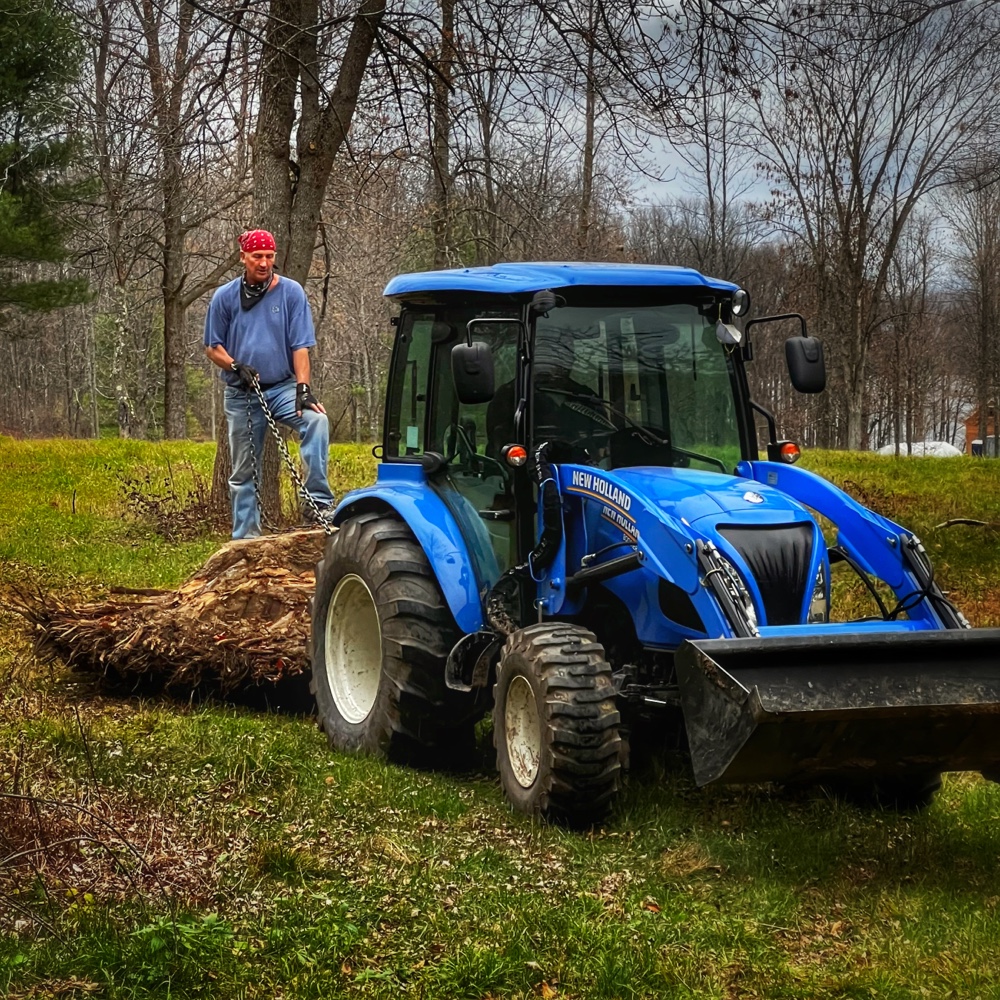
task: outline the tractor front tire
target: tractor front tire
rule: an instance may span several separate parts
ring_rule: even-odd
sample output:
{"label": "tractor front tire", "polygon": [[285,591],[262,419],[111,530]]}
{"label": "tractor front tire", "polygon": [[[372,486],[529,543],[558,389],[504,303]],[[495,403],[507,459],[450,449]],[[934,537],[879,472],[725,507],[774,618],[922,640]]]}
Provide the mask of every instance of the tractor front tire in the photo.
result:
{"label": "tractor front tire", "polygon": [[509,802],[520,812],[581,826],[597,823],[606,814],[620,789],[620,720],[609,666],[603,648],[591,631],[567,623],[541,623],[513,632],[506,641],[499,664],[494,692],[493,729],[501,785]]}
{"label": "tractor front tire", "polygon": [[471,752],[473,725],[482,711],[482,695],[450,691],[445,684],[445,660],[460,634],[443,597],[427,557],[406,524],[393,516],[371,511],[350,519],[328,540],[324,557],[317,566],[311,637],[312,688],[321,725],[332,749],[367,753],[404,762],[455,763],[454,751]]}

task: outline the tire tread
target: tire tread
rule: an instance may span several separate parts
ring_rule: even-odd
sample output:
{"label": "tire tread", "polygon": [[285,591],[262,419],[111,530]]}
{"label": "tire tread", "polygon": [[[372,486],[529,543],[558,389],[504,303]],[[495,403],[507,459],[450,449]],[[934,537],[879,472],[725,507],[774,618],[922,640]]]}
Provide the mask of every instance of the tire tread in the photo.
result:
{"label": "tire tread", "polygon": [[[444,683],[444,660],[460,634],[423,550],[405,522],[383,512],[365,512],[349,519],[330,540],[316,571],[317,584],[342,564],[351,564],[368,580],[378,609],[383,645],[383,683],[391,683],[396,693],[382,713],[381,727],[387,731],[365,742],[365,749],[392,757],[407,757],[413,748],[438,749],[454,744],[458,733],[471,726],[483,710],[482,698],[449,690]],[[336,746],[336,720],[328,722],[321,707],[320,724],[332,746]],[[314,677],[309,688],[317,695],[317,681]],[[317,638],[314,625],[313,647],[315,659]]]}
{"label": "tire tread", "polygon": [[[621,741],[618,728],[620,722],[610,670],[603,647],[592,633],[582,627],[563,623],[544,623],[519,630],[508,637],[501,658],[501,672],[504,660],[513,659],[530,665],[542,686],[544,705],[542,752],[548,756],[548,767],[541,767],[528,808],[533,813],[578,824],[592,824],[604,817],[620,788]],[[499,744],[506,738],[499,695],[495,699],[494,738],[499,754],[507,752]]]}

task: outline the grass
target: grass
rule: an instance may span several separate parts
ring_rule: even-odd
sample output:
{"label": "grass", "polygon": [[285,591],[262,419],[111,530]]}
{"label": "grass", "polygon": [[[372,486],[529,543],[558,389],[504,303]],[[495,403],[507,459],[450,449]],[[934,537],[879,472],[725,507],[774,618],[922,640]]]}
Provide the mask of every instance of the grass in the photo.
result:
{"label": "grass", "polygon": [[[935,805],[917,816],[862,810],[810,792],[787,793],[768,787],[700,789],[661,762],[632,777],[608,825],[586,833],[541,825],[509,812],[488,766],[455,775],[414,771],[329,751],[312,720],[225,705],[111,698],[79,678],[37,663],[11,615],[0,610],[0,840],[0,997],[427,998],[836,998],[1000,997],[1000,893],[995,887],[1000,788],[971,775],[949,776]],[[13,442],[0,439],[0,559],[67,591],[176,583],[219,542],[218,535],[169,544],[144,523],[125,518],[115,474],[123,470],[207,475],[212,455],[206,446]],[[882,512],[914,527],[934,553],[942,578],[976,607],[991,608],[996,556],[981,529],[932,527],[955,515],[998,521],[995,463],[816,454],[805,459],[812,467],[862,493]],[[334,458],[339,490],[371,475],[366,451],[346,448]]]}
{"label": "grass", "polygon": [[219,536],[208,535],[179,545],[165,541],[146,525],[129,518],[123,497],[123,485],[128,478],[149,478],[152,485],[175,483],[180,493],[194,488],[198,480],[210,482],[215,445],[173,442],[155,443],[126,440],[92,441],[21,441],[0,437],[0,564],[14,562],[55,581],[78,580],[115,586],[140,587],[168,586],[177,583],[201,563],[219,545]]}

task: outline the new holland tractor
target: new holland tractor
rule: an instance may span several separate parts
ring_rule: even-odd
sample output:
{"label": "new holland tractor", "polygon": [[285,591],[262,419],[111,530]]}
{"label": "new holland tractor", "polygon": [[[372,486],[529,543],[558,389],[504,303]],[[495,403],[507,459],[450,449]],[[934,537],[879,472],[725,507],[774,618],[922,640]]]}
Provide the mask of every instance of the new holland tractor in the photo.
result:
{"label": "new holland tractor", "polygon": [[[427,751],[457,763],[474,748],[471,729],[489,709],[502,789],[516,810],[575,823],[599,821],[617,795],[630,742],[651,731],[687,753],[696,782],[827,782],[904,807],[927,804],[947,769],[1000,775],[1000,630],[973,629],[938,587],[925,549],[913,533],[862,506],[839,488],[795,465],[797,445],[777,438],[774,418],[750,398],[745,369],[753,354],[747,292],[684,267],[524,263],[401,275],[384,292],[399,308],[377,482],[343,497],[317,575],[311,643],[313,682],[320,721],[333,748],[406,759]],[[822,349],[798,316],[781,316],[802,331],[784,344],[790,380],[799,392],[820,392],[826,384]],[[831,610],[831,563],[865,580],[880,609],[874,617],[840,622]],[[760,458],[754,412],[769,430]]]}

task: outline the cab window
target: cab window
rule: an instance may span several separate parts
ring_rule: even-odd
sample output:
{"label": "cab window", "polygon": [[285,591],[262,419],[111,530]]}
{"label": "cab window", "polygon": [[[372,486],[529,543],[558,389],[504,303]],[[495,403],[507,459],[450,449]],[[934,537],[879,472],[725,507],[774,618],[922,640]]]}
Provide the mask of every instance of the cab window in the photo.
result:
{"label": "cab window", "polygon": [[427,395],[435,321],[434,313],[407,313],[403,315],[393,360],[393,393],[389,403],[386,450],[386,457],[409,457],[422,455],[426,447]]}

